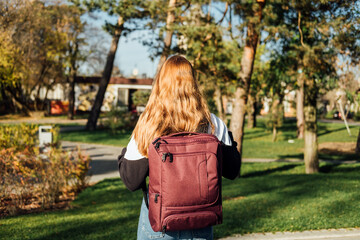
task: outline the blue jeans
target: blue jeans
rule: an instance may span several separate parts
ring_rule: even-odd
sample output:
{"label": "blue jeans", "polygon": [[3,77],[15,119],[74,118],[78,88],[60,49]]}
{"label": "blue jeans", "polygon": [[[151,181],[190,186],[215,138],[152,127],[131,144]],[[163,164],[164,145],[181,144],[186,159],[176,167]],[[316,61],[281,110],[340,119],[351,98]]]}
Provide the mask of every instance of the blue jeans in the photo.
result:
{"label": "blue jeans", "polygon": [[150,224],[148,214],[148,210],[144,201],[144,199],[142,202],[139,220],[138,226],[137,237],[138,240],[156,239],[171,240],[178,240],[182,239],[183,240],[187,239],[200,240],[213,240],[213,227],[208,227],[201,229],[191,230],[177,231],[167,232],[164,234],[161,232],[154,232]]}

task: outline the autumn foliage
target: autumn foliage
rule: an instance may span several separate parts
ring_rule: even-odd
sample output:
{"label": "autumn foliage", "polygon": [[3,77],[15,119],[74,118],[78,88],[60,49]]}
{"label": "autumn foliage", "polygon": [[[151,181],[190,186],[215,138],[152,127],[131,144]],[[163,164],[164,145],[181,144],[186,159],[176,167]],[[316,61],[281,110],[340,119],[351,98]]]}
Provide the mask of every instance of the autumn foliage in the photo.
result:
{"label": "autumn foliage", "polygon": [[[0,215],[12,215],[37,209],[41,210],[54,208],[57,204],[65,199],[71,199],[88,184],[88,178],[87,173],[89,169],[90,158],[78,150],[70,152],[66,152],[55,146],[50,146],[46,152],[42,153],[38,149],[36,139],[37,127],[29,125],[23,125],[19,126],[0,126],[1,137],[0,144]],[[17,133],[11,137],[13,145],[4,136],[4,132],[10,132]],[[23,137],[28,135],[28,139]]]}

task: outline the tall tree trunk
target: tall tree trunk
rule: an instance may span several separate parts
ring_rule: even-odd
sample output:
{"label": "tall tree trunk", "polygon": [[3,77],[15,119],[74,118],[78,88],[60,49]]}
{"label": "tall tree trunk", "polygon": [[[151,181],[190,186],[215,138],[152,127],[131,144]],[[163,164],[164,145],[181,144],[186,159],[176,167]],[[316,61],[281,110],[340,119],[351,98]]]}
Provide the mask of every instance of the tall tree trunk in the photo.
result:
{"label": "tall tree trunk", "polygon": [[251,21],[247,24],[247,34],[246,41],[241,61],[241,71],[239,75],[239,81],[238,86],[235,93],[235,101],[233,105],[233,111],[231,121],[230,128],[233,133],[234,139],[238,144],[237,147],[241,155],[242,153],[244,127],[246,108],[247,99],[249,92],[249,90],[253,68],[256,51],[259,35],[258,25],[260,24],[262,16],[262,11],[265,4],[265,0],[258,0],[258,8],[254,15],[259,17],[257,22]]}
{"label": "tall tree trunk", "polygon": [[314,80],[307,80],[305,87],[305,101],[304,112],[305,120],[304,143],[304,153],[305,169],[307,174],[315,173],[319,171],[318,147],[317,134],[317,114],[316,105],[317,91]]}
{"label": "tall tree trunk", "polygon": [[299,89],[297,90],[296,91],[296,99],[297,97],[296,106],[297,125],[297,138],[299,139],[303,139],[304,137],[304,122],[305,124],[304,115],[304,85],[303,81],[300,76],[298,80]]}
{"label": "tall tree trunk", "polygon": [[223,105],[222,96],[221,92],[220,87],[216,85],[215,88],[215,101],[219,116],[226,124],[225,118],[226,118]]}
{"label": "tall tree trunk", "polygon": [[237,148],[241,155],[242,153],[242,149],[243,135],[245,118],[246,108],[246,103],[247,99],[246,89],[239,87],[236,89],[235,96],[235,100],[233,103],[232,115],[231,117],[230,128],[233,134],[234,140],[238,143]]}
{"label": "tall tree trunk", "polygon": [[175,14],[174,9],[175,11],[176,0],[170,0],[169,3],[167,13],[166,26],[166,30],[164,42],[164,48],[157,67],[157,72],[158,72],[168,56],[169,56],[170,52],[171,43],[172,43],[173,30],[171,29],[173,24],[175,20]]}
{"label": "tall tree trunk", "polygon": [[38,106],[40,98],[40,93],[41,89],[44,84],[43,80],[44,80],[45,75],[47,71],[47,66],[46,59],[43,63],[39,78],[38,78],[37,82],[31,90],[30,93],[31,94],[33,90],[35,90],[36,87],[38,87],[36,97],[35,95],[34,106],[34,110],[37,111],[38,111]]}
{"label": "tall tree trunk", "polygon": [[247,124],[249,129],[255,128],[256,126],[256,98],[250,94],[249,93],[248,99],[249,103],[248,104],[248,112],[247,110],[248,118],[248,122]]}
{"label": "tall tree trunk", "polygon": [[115,31],[107,58],[105,66],[99,85],[99,87],[94,104],[91,111],[87,122],[86,129],[92,131],[96,129],[97,121],[100,114],[101,107],[103,103],[104,96],[110,79],[113,67],[116,52],[123,27],[124,21],[123,23],[123,18],[120,16],[118,19],[117,28]]}
{"label": "tall tree trunk", "polygon": [[44,110],[44,104],[47,100],[48,93],[49,91],[52,86],[53,85],[47,85],[47,87],[44,98],[41,103],[41,105],[40,110]]}
{"label": "tall tree trunk", "polygon": [[70,84],[69,99],[69,104],[68,111],[67,115],[68,119],[73,120],[74,118],[74,113],[75,95],[75,85],[76,75],[76,71],[73,71],[73,73],[71,77],[70,78]]}
{"label": "tall tree trunk", "polygon": [[356,149],[356,153],[360,153],[360,128],[359,131],[357,139]]}
{"label": "tall tree trunk", "polygon": [[271,118],[273,130],[272,142],[275,142],[277,137],[277,129],[279,120],[280,108],[280,101],[277,95],[276,94],[273,98],[271,106]]}
{"label": "tall tree trunk", "polygon": [[31,116],[31,111],[26,102],[22,97],[18,97],[16,93],[13,88],[10,87],[6,89],[9,93],[12,100],[15,106],[15,108],[19,109],[25,116]]}
{"label": "tall tree trunk", "polygon": [[76,40],[75,42],[75,45],[73,49],[70,45],[68,49],[72,50],[71,61],[71,70],[70,82],[69,101],[68,114],[67,112],[68,119],[74,120],[75,96],[75,83],[77,75],[77,69],[76,62],[79,50],[79,44]]}
{"label": "tall tree trunk", "polygon": [[272,142],[275,142],[277,137],[277,128],[276,124],[273,124],[273,131]]}
{"label": "tall tree trunk", "polygon": [[34,101],[34,111],[38,111],[38,106],[40,98],[40,92],[43,85],[44,84],[39,84],[38,87],[36,95]]}

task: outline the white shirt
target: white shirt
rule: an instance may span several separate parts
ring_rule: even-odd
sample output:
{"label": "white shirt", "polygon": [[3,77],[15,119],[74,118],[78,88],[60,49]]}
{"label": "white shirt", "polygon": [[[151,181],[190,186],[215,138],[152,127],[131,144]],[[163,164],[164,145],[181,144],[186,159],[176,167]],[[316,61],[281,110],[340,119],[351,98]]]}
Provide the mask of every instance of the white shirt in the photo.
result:
{"label": "white shirt", "polygon": [[[231,146],[231,141],[230,137],[228,133],[228,130],[224,122],[214,114],[211,113],[211,120],[215,128],[215,130],[214,134],[218,139],[218,140],[222,142],[226,145]],[[138,151],[138,149],[137,145],[132,135],[130,142],[128,143],[126,152],[124,157],[128,160],[137,160],[142,158],[146,158]],[[208,132],[210,135],[212,130],[211,125],[209,125]]]}

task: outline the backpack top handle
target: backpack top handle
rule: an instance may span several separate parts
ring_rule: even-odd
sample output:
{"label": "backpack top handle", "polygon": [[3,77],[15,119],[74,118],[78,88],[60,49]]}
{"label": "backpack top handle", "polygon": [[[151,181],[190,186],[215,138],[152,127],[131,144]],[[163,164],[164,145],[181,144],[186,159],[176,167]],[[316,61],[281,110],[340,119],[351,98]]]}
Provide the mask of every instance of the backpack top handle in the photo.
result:
{"label": "backpack top handle", "polygon": [[204,133],[190,132],[178,132],[180,133],[175,133],[168,135],[167,136],[167,137],[180,136],[185,135],[183,136],[188,135],[199,135]]}

